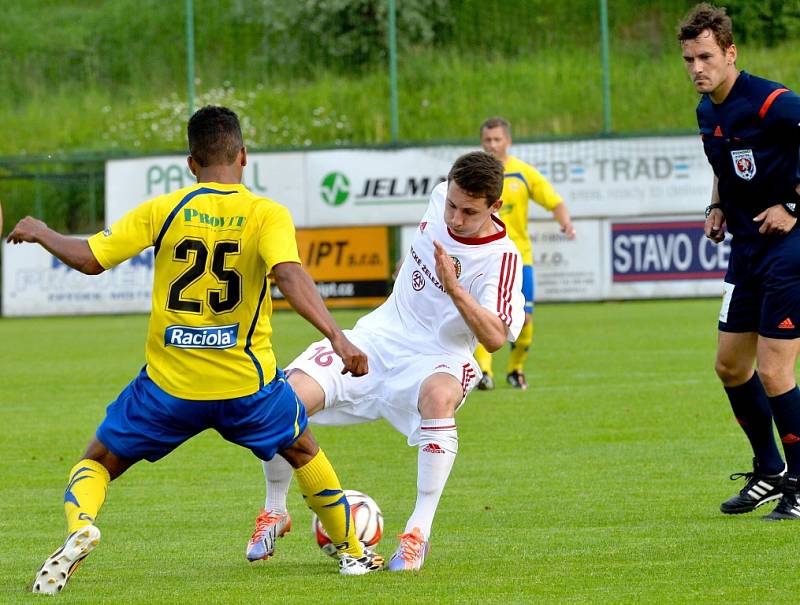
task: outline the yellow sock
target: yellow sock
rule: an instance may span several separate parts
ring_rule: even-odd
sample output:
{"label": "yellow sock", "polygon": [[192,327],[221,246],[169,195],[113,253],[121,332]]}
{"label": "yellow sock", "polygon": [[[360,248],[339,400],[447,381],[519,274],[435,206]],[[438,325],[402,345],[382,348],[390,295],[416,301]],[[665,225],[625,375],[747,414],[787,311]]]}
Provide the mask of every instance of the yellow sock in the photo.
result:
{"label": "yellow sock", "polygon": [[295,476],[308,506],[317,514],[330,538],[340,552],[344,551],[358,558],[363,557],[363,548],[356,536],[352,514],[339,481],[333,468],[321,448],[317,455],[305,465],[295,470]]}
{"label": "yellow sock", "polygon": [[110,478],[108,471],[102,464],[93,460],[83,459],[70,470],[69,482],[64,494],[64,506],[68,527],[68,532],[72,533],[85,526],[94,523],[95,518],[105,499],[107,488]]}
{"label": "yellow sock", "polygon": [[474,356],[478,363],[480,368],[483,373],[492,376],[492,354],[487,351],[481,344],[478,344],[476,350],[475,348]]}
{"label": "yellow sock", "polygon": [[517,371],[522,372],[528,356],[528,351],[532,341],[533,335],[533,322],[531,321],[524,325],[515,343],[513,343],[509,357],[508,372]]}

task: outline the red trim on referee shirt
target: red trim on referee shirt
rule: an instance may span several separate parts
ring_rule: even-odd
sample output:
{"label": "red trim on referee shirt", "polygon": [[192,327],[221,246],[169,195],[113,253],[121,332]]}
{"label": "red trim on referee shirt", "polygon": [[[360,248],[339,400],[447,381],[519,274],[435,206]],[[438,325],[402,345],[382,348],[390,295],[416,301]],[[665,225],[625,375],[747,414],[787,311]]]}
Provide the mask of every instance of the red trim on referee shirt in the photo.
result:
{"label": "red trim on referee shirt", "polygon": [[494,215],[490,215],[494,222],[501,230],[494,234],[485,237],[471,238],[461,237],[455,234],[447,226],[447,231],[451,238],[460,243],[468,245],[479,245],[491,242],[503,238],[506,234],[506,226],[499,218]]}
{"label": "red trim on referee shirt", "polygon": [[789,89],[785,88],[780,88],[775,90],[767,97],[759,111],[759,117],[763,119],[774,101],[779,95],[789,91]]}

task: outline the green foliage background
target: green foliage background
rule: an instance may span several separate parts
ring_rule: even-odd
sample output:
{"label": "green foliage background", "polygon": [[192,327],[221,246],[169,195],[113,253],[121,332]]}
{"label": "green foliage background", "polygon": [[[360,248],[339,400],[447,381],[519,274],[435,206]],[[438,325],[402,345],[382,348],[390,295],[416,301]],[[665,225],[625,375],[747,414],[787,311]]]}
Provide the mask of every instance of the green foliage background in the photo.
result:
{"label": "green foliage background", "polygon": [[[186,0],[6,0],[0,30],[0,129],[8,135],[0,139],[0,196],[8,224],[27,213],[42,209],[57,228],[92,231],[102,221],[103,160],[110,156],[183,151],[188,113]],[[517,140],[546,137],[591,136],[603,131],[600,0],[397,0],[399,142],[475,141],[477,125],[489,115],[503,115],[512,122]],[[240,114],[247,145],[252,149],[385,144],[391,143],[387,0],[194,0],[195,107],[209,103],[227,104]],[[612,131],[616,133],[693,131],[696,96],[684,72],[675,35],[678,21],[695,2],[687,0],[608,0],[611,56],[610,65]],[[800,82],[796,67],[800,62],[800,0],[754,2],[730,0],[742,67],[796,88]]]}

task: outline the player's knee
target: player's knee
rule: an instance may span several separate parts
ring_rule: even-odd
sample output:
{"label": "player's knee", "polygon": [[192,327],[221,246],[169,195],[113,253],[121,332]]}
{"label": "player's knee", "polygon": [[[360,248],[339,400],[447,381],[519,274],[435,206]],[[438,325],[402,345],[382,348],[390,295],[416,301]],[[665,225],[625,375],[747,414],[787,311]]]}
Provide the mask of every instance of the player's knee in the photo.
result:
{"label": "player's knee", "polygon": [[462,386],[452,375],[441,373],[435,373],[427,378],[422,384],[420,389],[418,406],[423,418],[449,418],[454,416],[455,410],[464,397]]}
{"label": "player's knee", "polygon": [[287,380],[306,410],[306,414],[310,416],[324,408],[325,394],[320,385],[311,377],[300,369],[295,368],[287,371]]}
{"label": "player's knee", "polygon": [[429,389],[421,399],[420,408],[423,417],[434,418],[442,418],[454,416],[456,407],[460,401],[450,389],[440,387]]}
{"label": "player's knee", "polygon": [[302,435],[289,447],[277,453],[287,460],[292,467],[296,469],[302,467],[313,459],[320,450],[318,445],[310,430],[306,428]]}
{"label": "player's knee", "polygon": [[92,460],[99,463],[108,471],[110,479],[112,480],[118,477],[136,462],[121,458],[112,452],[95,436],[90,442],[83,456],[84,459]]}
{"label": "player's knee", "polygon": [[724,386],[735,386],[743,383],[747,381],[752,373],[752,367],[738,363],[733,359],[718,357],[715,363],[715,371]]}

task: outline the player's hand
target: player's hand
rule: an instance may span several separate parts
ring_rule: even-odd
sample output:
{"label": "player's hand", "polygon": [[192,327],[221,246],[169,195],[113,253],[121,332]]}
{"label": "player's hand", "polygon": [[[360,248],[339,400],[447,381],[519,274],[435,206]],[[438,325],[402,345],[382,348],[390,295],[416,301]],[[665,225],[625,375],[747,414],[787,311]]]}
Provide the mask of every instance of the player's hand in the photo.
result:
{"label": "player's hand", "polygon": [[793,229],[798,219],[789,214],[781,204],[777,204],[768,208],[754,218],[753,222],[762,222],[758,233],[765,234],[775,234],[782,235],[787,233]]}
{"label": "player's hand", "polygon": [[342,359],[344,366],[340,374],[345,374],[349,373],[356,377],[364,376],[369,372],[367,355],[363,352],[341,333],[340,336],[331,341],[334,352]]}
{"label": "player's hand", "polygon": [[722,242],[725,238],[725,229],[724,231],[725,216],[723,212],[720,208],[713,208],[705,219],[704,230],[705,236],[716,244]]}
{"label": "player's hand", "polygon": [[435,270],[438,278],[447,293],[451,293],[458,285],[458,278],[454,262],[440,242],[433,240],[435,251]]}
{"label": "player's hand", "polygon": [[565,234],[568,240],[573,240],[576,236],[576,231],[574,227],[570,221],[560,227],[561,232]]}
{"label": "player's hand", "polygon": [[39,236],[45,232],[48,228],[44,222],[29,216],[27,216],[19,221],[7,238],[7,242],[17,244],[25,242],[30,242],[34,243],[39,241]]}

